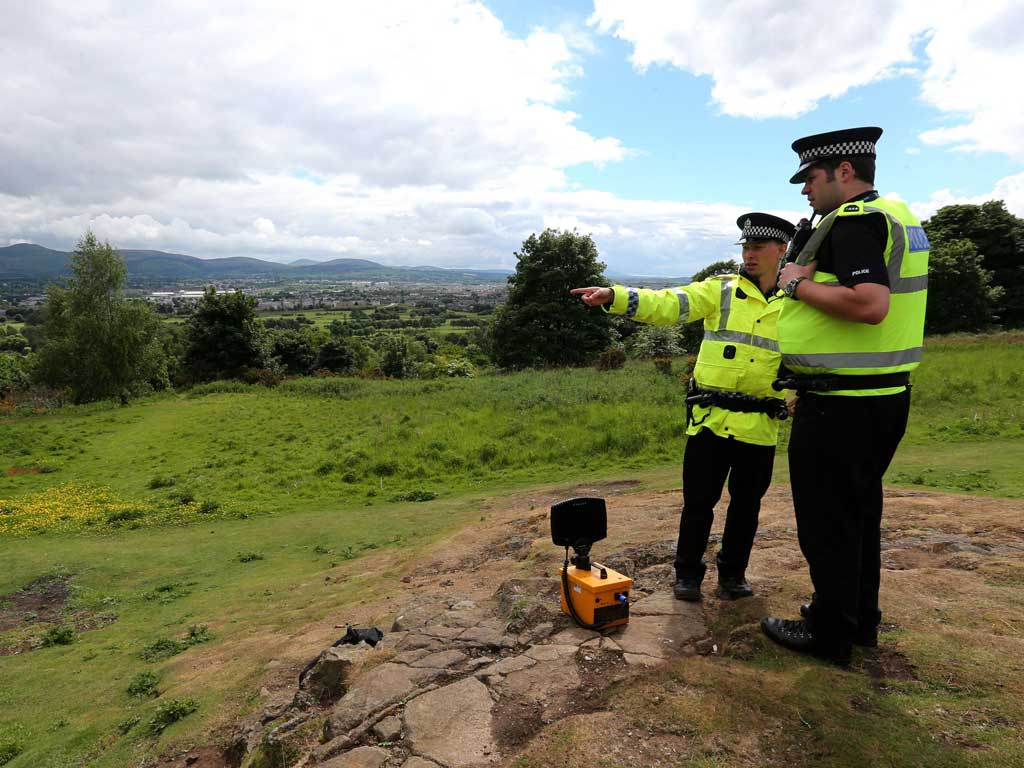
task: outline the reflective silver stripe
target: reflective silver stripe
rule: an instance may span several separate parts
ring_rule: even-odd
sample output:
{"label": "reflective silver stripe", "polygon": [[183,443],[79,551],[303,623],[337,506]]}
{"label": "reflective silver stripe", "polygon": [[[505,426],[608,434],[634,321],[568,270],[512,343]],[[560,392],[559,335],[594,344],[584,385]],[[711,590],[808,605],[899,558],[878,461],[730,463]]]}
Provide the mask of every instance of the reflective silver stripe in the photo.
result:
{"label": "reflective silver stripe", "polygon": [[863,210],[867,213],[882,213],[888,219],[890,235],[892,246],[887,267],[890,291],[894,293],[906,293],[911,291],[902,290],[900,273],[906,245],[906,237],[904,225],[899,220],[886,210],[872,206],[864,205]]}
{"label": "reflective silver stripe", "polygon": [[719,328],[722,329],[726,328],[731,308],[731,303],[733,292],[733,284],[731,279],[722,281],[720,308],[720,315]]}
{"label": "reflective silver stripe", "polygon": [[747,333],[736,331],[721,330],[719,331],[705,331],[703,339],[707,341],[729,342],[740,343],[765,349],[776,352],[780,350],[776,340]]}
{"label": "reflective silver stripe", "polygon": [[632,288],[627,288],[628,298],[626,310],[624,314],[626,318],[631,318],[635,316],[639,308],[639,294],[637,290]]}
{"label": "reflective silver stripe", "polygon": [[908,349],[886,352],[861,352],[802,354],[782,354],[783,363],[810,368],[837,369],[858,368],[887,368],[922,361],[922,346]]}
{"label": "reflective silver stripe", "polygon": [[900,278],[897,286],[890,289],[891,293],[896,294],[902,294],[918,292],[927,290],[928,282],[928,275],[920,275],[922,276]]}
{"label": "reflective silver stripe", "polygon": [[765,337],[753,335],[752,334],[750,342],[753,346],[777,353],[780,351],[778,341]]}
{"label": "reflective silver stripe", "polygon": [[679,305],[679,320],[685,322],[689,315],[689,298],[685,291],[681,289],[675,289]]}

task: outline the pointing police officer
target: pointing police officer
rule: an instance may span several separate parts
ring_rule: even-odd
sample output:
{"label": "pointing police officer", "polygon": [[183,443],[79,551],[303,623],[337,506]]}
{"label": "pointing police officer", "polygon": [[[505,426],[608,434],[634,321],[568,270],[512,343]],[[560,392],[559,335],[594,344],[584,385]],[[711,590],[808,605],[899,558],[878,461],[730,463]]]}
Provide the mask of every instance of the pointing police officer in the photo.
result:
{"label": "pointing police officer", "polygon": [[780,366],[775,324],[782,301],[776,294],[776,269],[795,228],[789,222],[765,213],[752,213],[739,217],[744,266],[738,274],[720,276],[672,289],[656,290],[629,288],[624,286],[579,288],[571,290],[590,306],[606,305],[610,311],[644,323],[667,325],[703,319],[705,331],[696,365],[688,405],[687,441],[683,466],[683,503],[676,554],[674,594],[678,599],[694,601],[701,599],[701,585],[707,568],[703,560],[713,520],[713,508],[720,498],[728,476],[730,500],[720,550],[717,555],[718,597],[735,600],[754,594],[745,575],[757,527],[761,499],[770,484],[780,417],[786,417],[782,395],[770,387]]}
{"label": "pointing police officer", "polygon": [[779,340],[787,385],[799,391],[789,445],[789,464],[800,547],[807,561],[815,593],[811,603],[801,608],[804,620],[763,619],[762,629],[776,643],[844,665],[849,662],[852,644],[875,647],[881,615],[878,604],[883,477],[905,431],[910,406],[909,374],[921,360],[927,282],[928,242],[921,225],[902,202],[881,198],[874,188],[876,148],[881,128],[857,128],[810,136],[793,143],[801,164],[790,182],[799,183],[813,210],[823,217],[794,261],[780,271],[778,284],[786,297],[778,321]]}

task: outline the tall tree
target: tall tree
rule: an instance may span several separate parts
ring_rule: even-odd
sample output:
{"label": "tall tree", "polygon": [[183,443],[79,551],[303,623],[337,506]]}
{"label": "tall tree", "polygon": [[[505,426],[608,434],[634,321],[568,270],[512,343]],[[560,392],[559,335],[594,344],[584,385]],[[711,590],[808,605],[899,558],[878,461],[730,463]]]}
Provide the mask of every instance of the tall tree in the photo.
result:
{"label": "tall tree", "polygon": [[603,276],[604,264],[599,261],[596,247],[589,235],[548,229],[539,235],[532,234],[522,245],[515,274],[509,277],[509,294],[506,303],[494,313],[491,335],[491,354],[495,363],[504,368],[552,365],[577,365],[589,363],[612,342],[611,319],[602,311],[588,308],[568,291],[573,287],[608,284]]}
{"label": "tall tree", "polygon": [[929,266],[928,302],[925,329],[928,334],[940,334],[958,331],[975,331],[982,330],[993,322],[996,308],[1003,294],[1002,286],[992,286],[992,272],[982,267],[982,260],[974,245],[969,239],[942,241],[933,245],[930,255]]}
{"label": "tall tree", "polygon": [[206,288],[187,324],[185,366],[193,381],[206,381],[214,379],[239,377],[247,371],[274,367],[267,331],[256,317],[257,300],[238,291],[232,293],[218,294],[213,286]]}
{"label": "tall tree", "polygon": [[64,286],[50,287],[44,308],[43,341],[38,358],[37,376],[47,385],[71,388],[74,401],[81,402],[117,397],[123,401],[156,388],[168,387],[166,354],[163,347],[160,320],[145,302],[125,299],[123,290],[127,272],[123,259],[109,243],[100,244],[92,232],[86,232],[70,256],[71,275]]}
{"label": "tall tree", "polygon": [[1005,325],[1012,327],[1024,326],[1024,220],[1009,212],[1003,201],[990,201],[979,205],[970,204],[945,206],[923,224],[933,249],[960,240],[969,240],[974,246],[984,269],[991,271],[993,284],[1005,290],[997,312]]}

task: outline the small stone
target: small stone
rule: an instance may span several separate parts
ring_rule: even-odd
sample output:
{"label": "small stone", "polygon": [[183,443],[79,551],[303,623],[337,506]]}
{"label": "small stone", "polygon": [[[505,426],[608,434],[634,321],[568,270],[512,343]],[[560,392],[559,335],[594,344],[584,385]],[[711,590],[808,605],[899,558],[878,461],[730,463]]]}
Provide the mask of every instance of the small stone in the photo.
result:
{"label": "small stone", "polygon": [[387,761],[390,756],[388,751],[378,747],[364,746],[356,748],[337,757],[320,764],[321,768],[381,768]]}
{"label": "small stone", "polygon": [[409,583],[412,581],[412,577],[408,575],[402,577],[401,582],[404,583]]}
{"label": "small stone", "polygon": [[402,723],[400,718],[396,716],[389,716],[378,722],[373,728],[373,733],[380,741],[387,742],[394,742],[399,740],[402,730]]}

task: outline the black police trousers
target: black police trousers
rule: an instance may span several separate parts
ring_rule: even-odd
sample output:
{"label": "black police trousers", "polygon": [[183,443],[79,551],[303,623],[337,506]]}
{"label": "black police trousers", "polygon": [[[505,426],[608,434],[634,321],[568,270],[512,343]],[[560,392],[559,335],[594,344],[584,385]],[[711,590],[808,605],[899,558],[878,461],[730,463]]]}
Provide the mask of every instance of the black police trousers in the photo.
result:
{"label": "black police trousers", "polygon": [[880,546],[883,500],[882,479],[905,432],[909,413],[910,389],[898,394],[878,396],[829,396],[806,394],[798,399],[788,449],[790,474],[800,548],[808,564],[815,593],[808,620],[810,629],[823,644],[846,644],[858,629],[868,633],[876,628],[881,618],[878,602],[880,575]]}
{"label": "black police trousers", "polygon": [[730,499],[720,550],[717,557],[718,577],[742,577],[746,570],[757,528],[761,500],[771,481],[776,446],[761,446],[718,436],[704,428],[698,434],[689,436],[685,448],[683,466],[683,506],[680,521],[675,564],[676,578],[702,580],[706,570],[703,556],[707,546],[714,517],[713,508],[720,499],[727,476]]}

